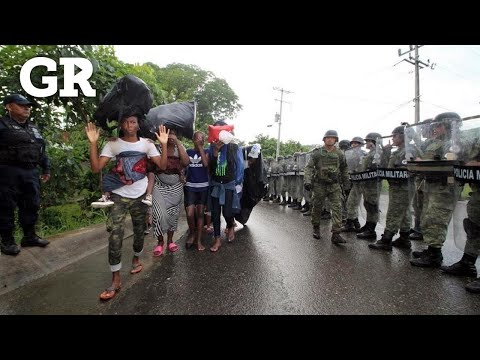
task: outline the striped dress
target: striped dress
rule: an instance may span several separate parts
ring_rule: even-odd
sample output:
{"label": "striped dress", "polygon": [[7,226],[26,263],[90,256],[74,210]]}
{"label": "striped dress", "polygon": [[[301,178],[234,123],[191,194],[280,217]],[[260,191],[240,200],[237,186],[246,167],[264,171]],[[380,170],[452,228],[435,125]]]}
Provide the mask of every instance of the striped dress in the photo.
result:
{"label": "striped dress", "polygon": [[[177,173],[169,173],[173,171],[167,167],[166,173],[160,172],[155,174],[155,181],[152,195],[153,201],[153,225],[155,239],[159,236],[164,236],[169,231],[176,231],[177,229],[181,201],[182,203],[183,189],[184,185],[179,174]],[[175,147],[174,155],[168,158],[178,158],[179,155],[177,147]]]}

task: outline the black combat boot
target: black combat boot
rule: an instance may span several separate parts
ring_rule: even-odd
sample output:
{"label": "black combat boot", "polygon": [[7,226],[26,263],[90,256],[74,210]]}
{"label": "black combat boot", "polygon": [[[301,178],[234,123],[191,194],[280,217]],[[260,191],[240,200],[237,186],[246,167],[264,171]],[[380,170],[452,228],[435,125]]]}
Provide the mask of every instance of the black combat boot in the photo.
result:
{"label": "black combat boot", "polygon": [[320,239],[321,235],[320,237],[320,230],[319,225],[314,225],[313,228],[313,237],[316,239]]}
{"label": "black combat boot", "polygon": [[359,222],[358,218],[357,218],[353,220],[353,224],[355,229],[355,232],[359,232],[359,231],[361,228],[361,226]]}
{"label": "black combat boot", "polygon": [[410,261],[411,265],[421,267],[429,267],[433,268],[440,267],[442,263],[443,257],[441,250],[441,248],[436,248],[429,246],[427,250],[423,252],[422,256],[418,258],[412,259]]}
{"label": "black combat boot", "polygon": [[341,236],[339,232],[333,232],[332,234],[331,241],[332,243],[337,244],[346,243],[346,240]]}
{"label": "black combat boot", "polygon": [[381,235],[381,239],[377,241],[373,244],[368,244],[369,248],[379,250],[391,251],[392,249],[392,239],[395,234],[387,230],[385,230],[384,234]]}
{"label": "black combat boot", "polygon": [[449,266],[442,266],[440,269],[444,272],[456,276],[477,277],[477,272],[475,264],[477,256],[467,255],[469,254],[464,253],[462,258],[460,261]]}
{"label": "black combat boot", "polygon": [[19,246],[15,243],[15,240],[12,231],[2,231],[0,235],[1,237],[0,248],[0,252],[6,255],[10,255],[15,256],[19,254],[21,250]]}
{"label": "black combat boot", "polygon": [[47,246],[49,243],[49,241],[42,239],[36,235],[35,231],[34,226],[28,226],[23,229],[24,231],[24,236],[22,240],[21,241],[21,246],[24,247],[35,247],[33,246],[43,247]]}
{"label": "black combat boot", "polygon": [[311,216],[311,206],[308,211],[303,213],[303,216]]}
{"label": "black combat boot", "polygon": [[353,220],[349,219],[347,219],[345,224],[342,228],[341,231],[344,232],[355,232],[355,229]]}
{"label": "black combat boot", "polygon": [[393,240],[392,245],[398,248],[406,249],[410,249],[411,247],[411,242],[409,239],[409,232],[400,232],[400,237],[394,241]]}
{"label": "black combat boot", "polygon": [[298,204],[297,199],[293,199],[292,203],[289,205],[287,206],[290,208],[298,207],[297,206]]}
{"label": "black combat boot", "polygon": [[428,251],[428,249],[425,249],[421,251],[413,251],[412,254],[413,258],[420,258],[425,255]]}
{"label": "black combat boot", "polygon": [[309,202],[306,202],[302,210],[300,211],[303,213],[305,213],[309,211],[310,210],[310,206]]}
{"label": "black combat boot", "polygon": [[271,198],[267,195],[266,195],[261,199],[264,201],[269,201],[270,199]]}
{"label": "black combat boot", "polygon": [[376,223],[371,222],[367,222],[364,227],[366,229],[362,232],[356,234],[357,238],[362,239],[372,239],[376,240],[377,236],[376,232],[375,231]]}
{"label": "black combat boot", "polygon": [[280,196],[275,196],[273,200],[273,203],[280,203]]}
{"label": "black combat boot", "polygon": [[422,241],[423,239],[423,234],[419,232],[415,231],[414,231],[408,236],[409,240],[416,241]]}
{"label": "black combat boot", "polygon": [[303,209],[303,205],[302,207],[301,202],[297,202],[297,203],[296,207],[293,207],[292,210],[301,210]]}
{"label": "black combat boot", "polygon": [[286,204],[290,205],[292,202],[292,198],[290,197],[288,197],[286,203]]}
{"label": "black combat boot", "polygon": [[284,206],[288,205],[287,204],[287,202],[285,198],[284,198],[282,202],[279,203],[279,205]]}
{"label": "black combat boot", "polygon": [[474,293],[480,293],[480,278],[477,278],[476,280],[467,284],[465,288],[466,288],[467,291]]}

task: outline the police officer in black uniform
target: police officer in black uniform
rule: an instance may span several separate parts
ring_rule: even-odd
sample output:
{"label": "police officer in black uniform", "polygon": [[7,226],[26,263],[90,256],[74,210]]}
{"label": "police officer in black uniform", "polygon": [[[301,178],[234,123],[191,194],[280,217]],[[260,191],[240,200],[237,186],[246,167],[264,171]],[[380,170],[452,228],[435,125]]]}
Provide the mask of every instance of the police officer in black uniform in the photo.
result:
{"label": "police officer in black uniform", "polygon": [[[50,165],[45,149],[45,142],[36,126],[28,121],[33,103],[20,94],[12,94],[5,97],[3,104],[8,114],[0,119],[0,231],[1,240],[0,249],[3,254],[10,255],[17,255],[21,249],[15,244],[14,235],[14,219],[15,207],[19,209],[19,222],[23,229],[24,236],[21,242],[21,247],[33,246],[46,247],[50,242],[40,238],[35,234],[35,225],[37,220],[40,203],[40,188],[39,177],[45,182],[50,178]],[[39,175],[38,165],[42,168],[42,175]]]}

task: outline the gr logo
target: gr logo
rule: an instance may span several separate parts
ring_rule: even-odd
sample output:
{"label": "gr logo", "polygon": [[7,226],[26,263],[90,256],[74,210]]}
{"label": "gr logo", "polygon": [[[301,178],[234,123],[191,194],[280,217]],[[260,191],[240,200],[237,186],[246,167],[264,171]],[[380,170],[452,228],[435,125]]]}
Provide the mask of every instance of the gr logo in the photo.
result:
{"label": "gr logo", "polygon": [[[87,97],[96,97],[96,90],[93,89],[88,81],[93,72],[93,67],[90,61],[84,58],[60,58],[59,63],[64,66],[64,88],[60,90],[59,97],[78,97],[78,90],[73,87],[76,82]],[[36,57],[27,61],[22,67],[20,73],[20,81],[23,88],[27,93],[35,97],[46,97],[54,95],[57,91],[57,76],[42,76],[42,83],[48,86],[44,88],[37,88],[32,84],[30,75],[33,69],[38,66],[45,66],[49,72],[56,71],[57,65],[55,61],[46,57]],[[75,66],[82,70],[75,74]]]}

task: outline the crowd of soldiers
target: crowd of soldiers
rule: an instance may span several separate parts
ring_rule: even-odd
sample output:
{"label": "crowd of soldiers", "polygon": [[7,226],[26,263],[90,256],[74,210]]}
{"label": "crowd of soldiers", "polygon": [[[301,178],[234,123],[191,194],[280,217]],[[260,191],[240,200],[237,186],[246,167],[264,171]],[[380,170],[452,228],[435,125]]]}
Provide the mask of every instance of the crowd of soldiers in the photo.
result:
{"label": "crowd of soldiers", "polygon": [[[480,121],[468,121],[452,111],[414,125],[403,124],[394,128],[390,135],[384,136],[376,132],[370,132],[364,138],[357,136],[350,140],[339,141],[337,130],[328,130],[323,136],[323,145],[305,153],[297,152],[292,155],[266,158],[269,194],[263,199],[303,212],[304,216],[311,216],[314,238],[321,239],[320,219],[331,218],[331,241],[335,244],[347,243],[341,232],[355,232],[357,238],[376,241],[368,245],[372,250],[392,251],[392,247],[410,250],[412,240],[423,240],[428,247],[421,251],[412,251],[411,265],[419,267],[440,268],[444,272],[455,276],[477,277],[475,262],[480,251],[480,195],[478,190],[480,182]],[[464,252],[462,259],[450,266],[442,266],[442,248],[453,216],[454,238],[456,246]],[[388,205],[384,230],[378,240],[376,229],[379,221],[381,188],[388,190]],[[461,194],[467,184],[471,190],[466,207],[459,202]],[[471,292],[480,293],[480,277],[465,287]],[[359,211],[362,200],[366,213],[364,226],[359,222]]]}

